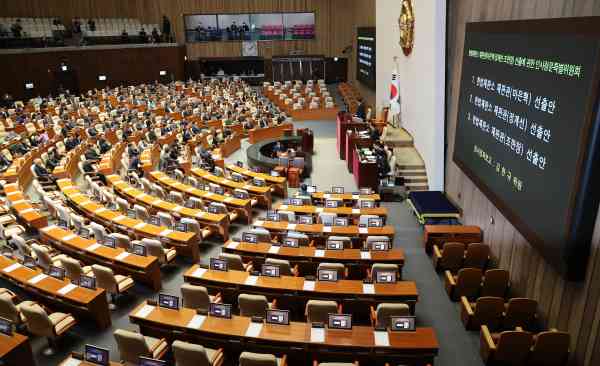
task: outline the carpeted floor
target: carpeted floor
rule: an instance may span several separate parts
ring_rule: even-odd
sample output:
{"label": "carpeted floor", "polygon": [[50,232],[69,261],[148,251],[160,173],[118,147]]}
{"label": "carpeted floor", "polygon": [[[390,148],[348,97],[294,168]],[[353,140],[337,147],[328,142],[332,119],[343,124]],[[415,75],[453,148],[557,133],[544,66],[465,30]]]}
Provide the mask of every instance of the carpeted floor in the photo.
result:
{"label": "carpeted floor", "polygon": [[[444,291],[442,278],[434,272],[429,258],[424,252],[422,240],[422,230],[405,203],[382,203],[389,210],[388,223],[395,225],[396,232],[395,247],[404,248],[406,255],[406,262],[403,273],[404,279],[416,281],[420,296],[416,311],[419,326],[433,326],[440,342],[440,352],[435,365],[452,366],[479,366],[483,364],[479,355],[479,333],[465,331],[460,321],[458,304],[450,302]],[[133,329],[138,328],[129,323],[128,313],[143,300],[158,296],[143,285],[136,285],[130,293],[117,301],[118,307],[112,314],[113,327],[101,332],[90,323],[80,323],[60,343],[56,354],[51,357],[43,356],[42,352],[46,345],[46,341],[40,337],[34,337],[31,343],[38,365],[56,365],[66,357],[71,350],[82,351],[85,344],[94,344],[111,349],[111,358],[118,361],[118,353],[112,333],[116,328]],[[320,190],[328,190],[332,185],[344,186],[347,191],[357,191],[352,175],[347,172],[344,161],[339,160],[336,149],[335,132],[335,123],[330,121],[317,121],[313,122],[295,122],[296,128],[309,127],[314,131],[315,141],[315,152],[312,177],[306,181],[317,185]],[[162,271],[163,292],[180,295],[179,289],[183,281],[183,272],[192,264],[179,258],[175,265]],[[209,257],[220,253],[220,243],[208,241],[201,245],[202,262],[207,262]],[[245,149],[248,145],[245,139],[242,144],[242,149],[234,154],[228,159],[232,162],[239,160],[246,162]],[[246,226],[236,224],[232,226],[232,236],[239,232]],[[0,286],[13,287],[1,279]],[[16,290],[23,298],[27,298],[26,293]]]}

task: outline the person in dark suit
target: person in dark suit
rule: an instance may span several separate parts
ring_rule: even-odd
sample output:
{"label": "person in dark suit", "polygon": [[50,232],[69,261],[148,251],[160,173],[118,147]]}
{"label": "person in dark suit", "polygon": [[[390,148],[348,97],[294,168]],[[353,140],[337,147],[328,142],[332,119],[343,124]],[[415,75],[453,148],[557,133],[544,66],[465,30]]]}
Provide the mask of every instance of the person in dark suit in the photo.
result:
{"label": "person in dark suit", "polygon": [[34,162],[33,170],[35,174],[37,179],[42,183],[54,183],[55,179],[46,168],[45,166],[44,168],[43,162],[40,158],[36,158]]}
{"label": "person in dark suit", "polygon": [[112,145],[105,140],[107,139],[101,138],[98,141],[98,146],[100,150],[100,153],[103,154],[107,152],[111,149]]}
{"label": "person in dark suit", "polygon": [[84,155],[86,159],[87,160],[95,162],[99,161],[101,157],[98,154],[93,148],[88,148]]}
{"label": "person in dark suit", "polygon": [[361,99],[359,99],[359,104],[357,108],[356,115],[357,117],[362,119],[364,121],[366,118],[366,107],[364,103],[364,101],[361,97]]}

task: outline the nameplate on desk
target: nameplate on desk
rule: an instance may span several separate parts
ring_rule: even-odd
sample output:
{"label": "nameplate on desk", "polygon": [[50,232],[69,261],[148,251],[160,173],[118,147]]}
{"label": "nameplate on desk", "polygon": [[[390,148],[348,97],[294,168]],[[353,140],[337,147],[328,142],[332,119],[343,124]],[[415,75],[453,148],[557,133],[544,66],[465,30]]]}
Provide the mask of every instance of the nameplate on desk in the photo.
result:
{"label": "nameplate on desk", "polygon": [[23,266],[19,263],[14,263],[10,265],[3,269],[3,272],[8,273],[9,273]]}
{"label": "nameplate on desk", "polygon": [[95,214],[99,214],[103,212],[107,211],[107,209],[103,207],[100,208],[94,211]]}
{"label": "nameplate on desk", "polygon": [[315,328],[311,327],[311,329],[310,342],[315,343],[323,343],[325,340],[325,328]]}
{"label": "nameplate on desk", "polygon": [[67,235],[64,237],[63,238],[64,241],[68,241],[78,236],[74,234],[70,234],[68,235]]}
{"label": "nameplate on desk", "polygon": [[35,284],[39,282],[48,277],[46,274],[41,273],[28,280],[28,283],[33,284]]}
{"label": "nameplate on desk", "polygon": [[194,191],[196,189],[193,187],[188,187],[188,188],[184,190],[189,193],[190,193]]}
{"label": "nameplate on desk", "polygon": [[172,211],[180,213],[179,212],[185,207],[180,206],[177,206],[173,208]]}
{"label": "nameplate on desk", "polygon": [[323,195],[325,199],[329,199],[331,196],[331,194],[327,194],[327,193]]}
{"label": "nameplate on desk", "polygon": [[27,201],[24,199],[20,199],[22,200],[18,200],[11,203],[14,205],[22,203],[24,203]]}
{"label": "nameplate on desk", "polygon": [[128,187],[122,190],[125,192],[128,192],[134,189],[133,187]]}
{"label": "nameplate on desk", "polygon": [[127,217],[123,215],[118,215],[120,216],[116,216],[113,220],[113,221],[118,222],[123,220],[127,218]]}
{"label": "nameplate on desk", "polygon": [[322,207],[317,207],[315,210],[316,213],[320,213],[323,212],[324,208]]}
{"label": "nameplate on desk", "polygon": [[332,227],[330,226],[323,226],[322,231],[322,232],[327,233],[331,233],[332,231]]}
{"label": "nameplate on desk", "polygon": [[314,291],[315,287],[315,281],[307,281],[305,280],[303,284],[303,290],[306,291]]}
{"label": "nameplate on desk", "polygon": [[135,225],[134,224],[134,229],[138,229],[138,230],[143,228],[147,225],[145,224],[147,223],[141,222],[139,223]]}
{"label": "nameplate on desk", "polygon": [[251,275],[247,277],[244,283],[246,285],[255,286],[257,282],[258,278],[258,276],[253,276]]}
{"label": "nameplate on desk", "polygon": [[188,328],[196,329],[200,329],[206,318],[206,316],[205,315],[201,315],[197,314],[193,316],[193,317],[190,321],[186,326]]}
{"label": "nameplate on desk", "polygon": [[62,295],[65,295],[74,289],[78,287],[77,286],[73,284],[67,284],[67,285],[58,290],[57,292]]}
{"label": "nameplate on desk", "polygon": [[260,220],[256,220],[253,224],[255,226],[263,226],[264,222],[265,221]]}
{"label": "nameplate on desk", "polygon": [[232,197],[228,197],[224,199],[224,203],[225,202],[229,203],[233,201],[235,199]]}
{"label": "nameplate on desk", "polygon": [[268,251],[269,254],[277,254],[279,252],[280,248],[280,247],[281,246],[271,245]]}
{"label": "nameplate on desk", "polygon": [[174,230],[166,229],[162,231],[158,234],[161,236],[166,236],[174,232],[172,231]]}
{"label": "nameplate on desk", "polygon": [[115,257],[115,259],[121,261],[128,257],[131,254],[128,252],[123,252],[121,253]]}
{"label": "nameplate on desk", "polygon": [[360,254],[361,259],[366,260],[370,260],[371,258],[371,253],[367,251],[361,251]]}
{"label": "nameplate on desk", "polygon": [[251,185],[245,185],[244,184],[243,189],[247,189],[246,190],[253,188],[252,187]]}
{"label": "nameplate on desk", "polygon": [[359,209],[353,208],[352,210],[352,214],[360,214],[361,212],[361,210]]}
{"label": "nameplate on desk", "polygon": [[101,247],[101,244],[97,243],[93,243],[95,244],[92,244],[85,249],[89,251],[94,251],[98,248]]}
{"label": "nameplate on desk", "polygon": [[212,192],[208,192],[203,196],[208,197],[214,196],[213,195],[213,193]]}
{"label": "nameplate on desk", "polygon": [[[76,192],[78,193],[71,194],[70,197],[74,198],[77,197],[84,195],[80,192]],[[72,187],[71,185],[70,187]]]}
{"label": "nameplate on desk", "polygon": [[289,207],[286,205],[279,205],[281,206],[277,209],[284,210],[285,210]]}
{"label": "nameplate on desk", "polygon": [[376,346],[385,347],[386,347],[390,346],[389,335],[387,331],[375,331],[373,332],[374,336],[374,342]]}
{"label": "nameplate on desk", "polygon": [[143,193],[139,195],[135,198],[139,199],[143,199],[148,196],[146,195],[148,194]]}
{"label": "nameplate on desk", "polygon": [[194,216],[198,218],[203,218],[206,214],[205,212],[199,212]]}
{"label": "nameplate on desk", "polygon": [[193,277],[195,277],[202,278],[203,276],[207,271],[207,269],[205,268],[199,267],[190,275]]}
{"label": "nameplate on desk", "polygon": [[14,191],[6,194],[8,196],[17,195],[15,194],[19,194],[22,192],[18,191]]}
{"label": "nameplate on desk", "polygon": [[352,198],[354,200],[356,200],[360,198],[360,196],[358,195],[354,195],[353,193]]}
{"label": "nameplate on desk", "polygon": [[363,294],[375,294],[375,289],[374,284],[364,284],[362,285],[363,289]]}
{"label": "nameplate on desk", "polygon": [[135,315],[136,317],[145,318],[156,308],[154,306],[146,305],[144,305]]}
{"label": "nameplate on desk", "polygon": [[153,201],[150,203],[153,205],[158,205],[163,202],[161,199],[157,199]]}
{"label": "nameplate on desk", "polygon": [[368,228],[360,227],[358,228],[359,234],[368,234],[369,231]]}
{"label": "nameplate on desk", "polygon": [[73,358],[69,358],[69,359],[62,363],[61,366],[78,366],[82,364],[84,362],[81,360]]}
{"label": "nameplate on desk", "polygon": [[295,230],[297,225],[295,224],[288,223],[287,228],[287,230]]}
{"label": "nameplate on desk", "polygon": [[21,214],[25,214],[36,210],[32,208],[28,208],[23,210],[17,213]]}
{"label": "nameplate on desk", "polygon": [[317,257],[324,257],[325,255],[325,251],[320,249],[316,249],[314,253],[314,256]]}
{"label": "nameplate on desk", "polygon": [[240,242],[235,242],[233,241],[227,244],[227,248],[232,249],[236,249],[238,247],[239,243]]}
{"label": "nameplate on desk", "polygon": [[246,337],[252,337],[256,338],[260,335],[263,325],[264,324],[260,323],[250,322],[246,331],[245,334]]}

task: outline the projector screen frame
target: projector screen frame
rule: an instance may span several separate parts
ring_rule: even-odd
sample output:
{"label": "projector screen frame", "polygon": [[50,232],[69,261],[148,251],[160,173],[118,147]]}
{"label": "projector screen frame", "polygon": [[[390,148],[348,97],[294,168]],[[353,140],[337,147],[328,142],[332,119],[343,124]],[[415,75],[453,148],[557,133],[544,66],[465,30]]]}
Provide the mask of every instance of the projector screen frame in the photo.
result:
{"label": "projector screen frame", "polygon": [[[456,155],[456,148],[461,109],[460,104],[462,89],[464,58],[465,52],[463,45],[460,79],[460,83],[453,154],[452,160],[524,237],[567,280],[580,281],[585,279],[592,238],[600,201],[600,189],[593,190],[600,185],[600,166],[594,167],[594,161],[600,161],[600,62],[596,63],[591,74],[591,93],[585,103],[581,137],[578,146],[576,169],[576,174],[567,212],[565,244],[561,246],[561,255],[552,256],[542,240],[516,212],[473,171]],[[538,34],[542,35],[583,36],[597,40],[595,51],[596,57],[600,61],[600,28],[597,27],[600,17],[582,17],[578,18],[564,18],[506,21],[484,22],[470,22],[465,25],[464,46],[469,32]]]}

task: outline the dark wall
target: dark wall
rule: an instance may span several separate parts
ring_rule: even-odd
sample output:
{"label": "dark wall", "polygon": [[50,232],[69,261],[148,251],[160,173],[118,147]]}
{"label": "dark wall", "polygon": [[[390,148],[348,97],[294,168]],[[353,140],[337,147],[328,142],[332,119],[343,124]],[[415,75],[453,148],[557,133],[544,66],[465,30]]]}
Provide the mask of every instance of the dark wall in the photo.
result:
{"label": "dark wall", "polygon": [[[106,85],[113,86],[124,84],[136,84],[160,79],[159,71],[166,70],[168,74],[167,79],[171,80],[171,74],[175,80],[182,80],[184,76],[184,66],[185,46],[159,47],[69,50],[44,52],[29,51],[22,53],[0,55],[0,68],[2,75],[0,82],[0,93],[11,93],[15,99],[39,95],[45,96],[57,88],[59,81],[55,80],[61,62],[66,62],[78,83],[81,92]],[[33,82],[35,87],[31,94],[26,95],[25,82]],[[103,82],[98,80],[98,75],[107,75],[107,81]]]}

